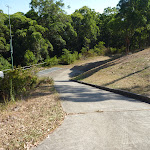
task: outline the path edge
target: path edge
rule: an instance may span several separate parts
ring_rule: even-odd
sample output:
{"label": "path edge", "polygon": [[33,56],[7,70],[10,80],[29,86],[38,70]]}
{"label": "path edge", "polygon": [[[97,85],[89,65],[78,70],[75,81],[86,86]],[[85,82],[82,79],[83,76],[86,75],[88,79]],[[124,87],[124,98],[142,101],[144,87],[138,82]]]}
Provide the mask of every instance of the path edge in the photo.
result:
{"label": "path edge", "polygon": [[131,98],[139,100],[143,102],[149,103],[150,105],[150,98],[142,95],[133,93],[126,91],[117,89],[113,89],[105,87],[92,84],[76,80],[71,79],[69,80],[75,82],[86,85],[100,89],[111,92],[125,96]]}

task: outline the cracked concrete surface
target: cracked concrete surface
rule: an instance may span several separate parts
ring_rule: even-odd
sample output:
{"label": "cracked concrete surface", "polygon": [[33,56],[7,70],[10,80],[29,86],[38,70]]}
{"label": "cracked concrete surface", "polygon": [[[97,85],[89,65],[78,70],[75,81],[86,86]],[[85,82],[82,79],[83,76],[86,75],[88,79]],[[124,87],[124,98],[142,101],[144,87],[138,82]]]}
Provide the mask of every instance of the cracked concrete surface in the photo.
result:
{"label": "cracked concrete surface", "polygon": [[109,92],[98,89],[85,85],[69,81],[69,77],[72,73],[70,69],[65,69],[52,74],[48,74],[53,76],[55,81],[55,86],[57,90],[60,94],[62,106],[67,115],[66,116],[63,124],[45,139],[35,150],[150,150],[150,105],[139,101]]}

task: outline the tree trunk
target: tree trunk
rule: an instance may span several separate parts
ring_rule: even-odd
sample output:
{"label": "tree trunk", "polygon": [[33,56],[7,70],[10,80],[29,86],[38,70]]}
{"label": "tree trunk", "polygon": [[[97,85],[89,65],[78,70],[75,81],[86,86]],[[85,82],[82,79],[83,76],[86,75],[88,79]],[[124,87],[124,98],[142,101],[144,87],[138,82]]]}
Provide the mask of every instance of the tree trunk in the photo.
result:
{"label": "tree trunk", "polygon": [[126,52],[128,55],[129,51],[130,41],[129,37],[126,37]]}

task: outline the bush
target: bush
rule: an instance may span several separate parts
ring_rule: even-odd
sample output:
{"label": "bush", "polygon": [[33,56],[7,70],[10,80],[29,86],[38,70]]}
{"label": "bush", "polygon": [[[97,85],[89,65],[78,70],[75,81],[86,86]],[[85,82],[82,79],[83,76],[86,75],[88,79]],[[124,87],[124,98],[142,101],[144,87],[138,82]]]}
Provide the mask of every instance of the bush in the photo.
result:
{"label": "bush", "polygon": [[117,48],[110,47],[111,54],[113,54],[117,53]]}
{"label": "bush", "polygon": [[88,50],[87,48],[83,47],[82,46],[81,52],[84,59],[88,57],[91,57],[96,55],[95,51],[92,49]]}
{"label": "bush", "polygon": [[119,49],[111,47],[108,49],[108,54],[115,54],[120,53],[118,54],[125,52],[126,48],[124,47],[122,47]]}
{"label": "bush", "polygon": [[79,52],[78,57],[79,60],[82,59],[83,56],[81,52],[80,54]]}
{"label": "bush", "polygon": [[85,60],[88,56],[89,58],[89,54],[88,51],[86,47],[82,47],[81,52],[83,60],[84,58]]}
{"label": "bush", "polygon": [[25,62],[26,65],[30,65],[35,64],[37,63],[37,59],[36,58],[32,51],[28,50],[27,50],[24,56]]}
{"label": "bush", "polygon": [[90,49],[88,52],[90,57],[96,56],[98,54],[96,53],[95,53],[94,49]]}
{"label": "bush", "polygon": [[100,41],[94,48],[94,52],[98,55],[105,55],[107,50],[105,46],[104,47],[105,43],[102,41]]}
{"label": "bush", "polygon": [[10,69],[11,65],[8,61],[1,56],[0,57],[0,70]]}
{"label": "bush", "polygon": [[80,54],[76,51],[75,50],[73,54],[75,59],[76,60],[80,59],[79,55]]}
{"label": "bush", "polygon": [[0,78],[0,95],[3,99],[4,101],[9,100],[15,100],[24,96],[36,85],[37,81],[37,76],[35,74],[35,70],[23,70],[20,68],[21,69],[16,69],[5,74],[4,78]]}
{"label": "bush", "polygon": [[51,67],[59,64],[59,60],[55,55],[53,58],[49,58],[45,60],[46,62],[46,66],[50,66]]}
{"label": "bush", "polygon": [[82,47],[81,52],[84,56],[85,55],[87,54],[87,48],[86,47]]}
{"label": "bush", "polygon": [[71,64],[72,63],[76,60],[77,54],[78,53],[72,54],[71,53],[69,50],[65,49],[63,49],[63,55],[61,57],[61,63],[67,65]]}

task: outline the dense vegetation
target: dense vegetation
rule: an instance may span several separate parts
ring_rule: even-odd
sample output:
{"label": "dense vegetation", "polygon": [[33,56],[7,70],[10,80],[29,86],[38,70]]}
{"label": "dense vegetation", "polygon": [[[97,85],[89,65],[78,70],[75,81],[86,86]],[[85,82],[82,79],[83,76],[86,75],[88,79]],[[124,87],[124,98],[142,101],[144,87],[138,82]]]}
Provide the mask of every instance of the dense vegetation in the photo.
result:
{"label": "dense vegetation", "polygon": [[5,74],[4,78],[0,78],[0,85],[3,85],[1,86],[0,87],[0,103],[5,103],[6,105],[9,100],[14,101],[16,101],[18,98],[19,100],[21,99],[30,93],[33,88],[38,85],[39,82],[36,75],[36,70],[34,69],[26,70],[22,70],[20,67],[19,69],[15,69],[11,71],[6,74]]}
{"label": "dense vegetation", "polygon": [[[64,12],[63,7],[64,5],[62,1],[48,0],[31,0],[30,7],[32,8],[25,14],[18,12],[10,16],[11,20],[12,28],[13,42],[14,54],[13,52],[14,59],[14,63],[16,66],[21,65],[28,65],[40,62],[45,61],[50,65],[58,64],[56,63],[60,62],[66,64],[70,64],[75,60],[84,57],[96,55],[103,55],[117,53],[127,52],[142,48],[150,45],[150,0],[120,0],[115,8],[106,8],[102,14],[98,13],[91,9],[85,6],[80,9],[75,11],[72,15],[68,15]],[[8,15],[3,13],[0,9],[0,69],[5,69],[10,67],[10,48],[9,44],[10,40],[9,33],[9,22]]]}

